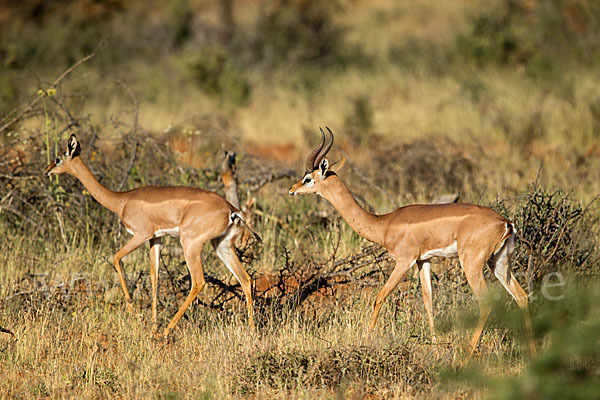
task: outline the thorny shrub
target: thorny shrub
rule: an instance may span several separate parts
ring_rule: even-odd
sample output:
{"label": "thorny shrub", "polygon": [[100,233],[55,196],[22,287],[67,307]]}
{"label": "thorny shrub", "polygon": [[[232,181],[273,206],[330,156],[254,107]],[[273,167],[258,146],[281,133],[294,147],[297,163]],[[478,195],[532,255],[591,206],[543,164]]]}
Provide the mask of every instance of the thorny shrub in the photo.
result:
{"label": "thorny shrub", "polygon": [[571,268],[576,273],[586,275],[594,272],[593,267],[599,260],[597,254],[597,237],[598,231],[597,217],[593,217],[589,211],[593,202],[586,207],[570,199],[567,194],[559,190],[551,193],[539,187],[534,186],[526,195],[517,198],[516,203],[511,204],[505,200],[499,200],[493,207],[515,223],[517,231],[516,251],[513,261],[517,267],[525,271],[529,281],[538,281],[547,273]]}

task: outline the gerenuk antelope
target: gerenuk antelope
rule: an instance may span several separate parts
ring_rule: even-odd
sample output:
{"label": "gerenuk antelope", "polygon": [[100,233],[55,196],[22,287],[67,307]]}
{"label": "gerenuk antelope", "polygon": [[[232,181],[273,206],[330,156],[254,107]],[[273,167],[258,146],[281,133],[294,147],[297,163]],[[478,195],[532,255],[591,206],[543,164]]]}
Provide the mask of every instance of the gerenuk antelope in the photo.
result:
{"label": "gerenuk antelope", "polygon": [[357,234],[386,248],[395,261],[395,268],[377,296],[369,326],[370,331],[374,328],[382,305],[388,295],[398,284],[410,268],[417,264],[422,287],[423,299],[433,341],[435,336],[432,308],[432,293],[430,259],[434,257],[458,258],[468,281],[479,303],[480,314],[478,322],[469,344],[469,357],[476,348],[486,321],[491,311],[491,307],[486,300],[487,289],[483,272],[484,265],[491,257],[494,274],[516,301],[523,313],[528,337],[529,352],[533,355],[536,350],[532,332],[527,295],[518,283],[511,269],[511,257],[514,251],[515,229],[513,223],[489,208],[471,204],[408,205],[387,214],[377,215],[367,212],[356,201],[353,195],[336,174],[343,165],[345,159],[331,166],[325,157],[331,148],[334,140],[333,134],[328,127],[329,139],[325,144],[325,134],[321,128],[321,143],[307,156],[304,177],[289,189],[289,195],[317,193],[330,202]]}
{"label": "gerenuk antelope", "polygon": [[[49,175],[68,173],[78,179],[85,187],[92,197],[109,210],[118,215],[126,229],[133,237],[114,256],[114,265],[127,302],[127,309],[133,313],[132,303],[121,268],[120,262],[122,258],[146,242],[150,242],[150,272],[152,291],[152,313],[153,333],[157,328],[157,300],[159,259],[161,244],[161,237],[166,235],[179,236],[191,279],[191,289],[186,299],[163,332],[165,338],[204,286],[205,282],[201,260],[201,254],[204,244],[210,241],[218,256],[241,284],[247,303],[248,323],[253,328],[253,314],[251,280],[239,261],[232,241],[242,229],[248,229],[240,211],[216,193],[198,188],[178,186],[146,186],[123,192],[111,191],[99,183],[80,157],[81,147],[75,135],[71,135],[64,155],[58,158],[46,168],[45,173]],[[256,239],[261,240],[258,235],[252,232]]]}

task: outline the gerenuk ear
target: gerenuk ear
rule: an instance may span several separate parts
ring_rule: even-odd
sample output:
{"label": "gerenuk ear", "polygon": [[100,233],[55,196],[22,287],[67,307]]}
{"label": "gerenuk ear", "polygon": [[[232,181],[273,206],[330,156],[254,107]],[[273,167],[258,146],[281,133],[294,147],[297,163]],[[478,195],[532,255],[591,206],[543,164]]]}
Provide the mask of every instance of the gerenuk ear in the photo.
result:
{"label": "gerenuk ear", "polygon": [[338,161],[330,166],[329,170],[335,173],[337,173],[344,165],[346,161],[346,158],[344,157]]}
{"label": "gerenuk ear", "polygon": [[319,174],[324,177],[325,177],[327,172],[329,168],[329,163],[327,159],[328,158],[323,158],[320,163],[319,166]]}
{"label": "gerenuk ear", "polygon": [[81,150],[80,145],[75,135],[76,134],[72,134],[68,140],[67,151],[66,155],[72,158],[79,156]]}

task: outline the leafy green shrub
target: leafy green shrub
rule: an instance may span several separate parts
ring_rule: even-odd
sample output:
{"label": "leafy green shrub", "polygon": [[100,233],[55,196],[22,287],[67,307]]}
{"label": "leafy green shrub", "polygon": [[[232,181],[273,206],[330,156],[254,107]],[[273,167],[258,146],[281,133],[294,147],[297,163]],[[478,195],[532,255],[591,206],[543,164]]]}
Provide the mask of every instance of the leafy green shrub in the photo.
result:
{"label": "leafy green shrub", "polygon": [[459,52],[473,61],[478,65],[492,64],[507,64],[515,60],[518,52],[523,51],[519,47],[519,40],[512,28],[512,19],[516,16],[509,5],[499,12],[489,15],[480,15],[474,20],[468,33],[459,36],[457,40],[457,44]]}
{"label": "leafy green shrub", "polygon": [[279,0],[273,5],[265,9],[262,15],[257,20],[254,36],[253,53],[255,60],[268,63],[275,66],[284,63],[311,63],[332,64],[344,60],[343,50],[345,46],[343,42],[344,32],[333,20],[333,13],[338,6],[331,2],[324,2],[316,0]]}
{"label": "leafy green shrub", "polygon": [[225,49],[219,46],[206,46],[202,48],[188,64],[188,69],[191,76],[201,89],[208,94],[216,97],[235,106],[240,106],[245,104],[249,101],[251,94],[251,86],[244,76],[242,70],[238,67]]}
{"label": "leafy green shrub", "polygon": [[175,46],[181,46],[191,35],[191,24],[193,13],[188,1],[189,0],[172,0],[169,5],[169,14],[168,25],[172,40]]}
{"label": "leafy green shrub", "polygon": [[583,283],[580,279],[572,278],[565,288],[564,296],[559,302],[542,298],[534,315],[534,325],[536,333],[543,338],[544,345],[537,356],[517,376],[509,376],[501,374],[487,374],[480,365],[472,365],[461,371],[442,374],[446,383],[465,382],[470,386],[486,389],[490,398],[499,399],[592,399],[600,397],[600,315],[597,311],[597,305],[600,301],[600,282],[597,278]]}
{"label": "leafy green shrub", "polygon": [[547,77],[563,64],[572,60],[594,65],[600,61],[600,7],[600,3],[592,1],[578,2],[566,0],[543,0],[536,2],[524,2],[511,0],[499,2],[493,7],[482,14],[475,16],[468,31],[458,36],[456,42],[457,51],[480,66],[490,65],[513,65],[520,64],[525,66],[529,75],[534,78],[542,78]]}
{"label": "leafy green shrub", "polygon": [[112,24],[111,13],[100,17],[83,17],[79,19],[75,17],[49,14],[40,24],[27,23],[23,24],[17,21],[3,28],[3,33],[0,37],[0,53],[5,55],[4,63],[6,67],[17,70],[29,67],[44,70],[55,68],[63,70],[94,50],[103,39],[113,38],[119,46],[109,46],[99,55],[97,62],[100,66],[108,69],[114,66],[115,61],[126,52],[120,50],[132,43],[119,35]]}
{"label": "leafy green shrub", "polygon": [[16,107],[18,98],[18,88],[13,82],[8,75],[2,73],[2,69],[0,69],[0,118],[2,118]]}

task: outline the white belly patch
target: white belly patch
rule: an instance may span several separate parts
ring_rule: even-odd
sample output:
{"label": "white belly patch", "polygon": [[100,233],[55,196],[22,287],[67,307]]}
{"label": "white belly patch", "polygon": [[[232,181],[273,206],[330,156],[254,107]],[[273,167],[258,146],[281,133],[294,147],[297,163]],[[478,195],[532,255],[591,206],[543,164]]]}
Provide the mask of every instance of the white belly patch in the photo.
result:
{"label": "white belly patch", "polygon": [[166,229],[161,229],[157,230],[154,234],[154,237],[160,237],[168,235],[171,236],[179,236],[179,227],[174,227],[176,228]]}
{"label": "white belly patch", "polygon": [[444,248],[433,249],[426,252],[422,254],[419,258],[419,260],[427,260],[433,257],[454,258],[458,257],[457,250],[457,243],[455,240],[452,244]]}

